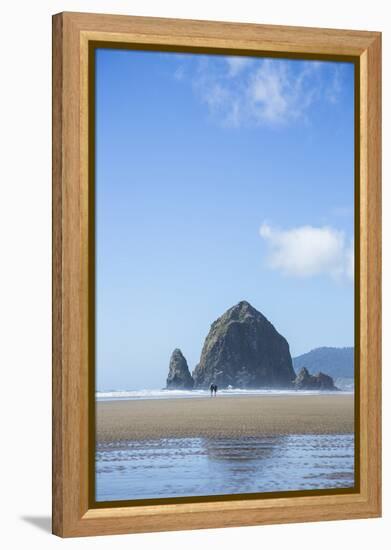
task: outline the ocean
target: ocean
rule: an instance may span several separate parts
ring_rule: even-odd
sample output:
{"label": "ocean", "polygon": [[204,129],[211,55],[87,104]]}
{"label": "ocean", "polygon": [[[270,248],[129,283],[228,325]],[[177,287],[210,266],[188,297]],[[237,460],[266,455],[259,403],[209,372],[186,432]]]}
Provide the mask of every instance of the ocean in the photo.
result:
{"label": "ocean", "polygon": [[[96,391],[96,401],[113,400],[127,400],[150,399],[195,398],[205,397],[210,395],[209,390],[169,390],[161,389],[125,390],[116,390],[112,390]],[[235,389],[224,389],[218,390],[218,395],[222,396],[281,395],[297,395],[298,390],[285,390],[265,389],[253,390]],[[336,392],[314,391],[306,391],[300,390],[299,394],[316,395],[329,393],[332,394]],[[350,386],[345,390],[341,389],[341,393],[352,394],[352,387]]]}

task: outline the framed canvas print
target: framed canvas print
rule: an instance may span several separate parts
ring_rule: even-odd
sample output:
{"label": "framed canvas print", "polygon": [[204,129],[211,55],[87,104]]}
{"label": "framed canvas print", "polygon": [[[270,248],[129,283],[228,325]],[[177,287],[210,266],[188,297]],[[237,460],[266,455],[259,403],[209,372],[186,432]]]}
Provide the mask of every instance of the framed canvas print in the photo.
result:
{"label": "framed canvas print", "polygon": [[53,17],[53,531],[60,537],[370,517],[381,515],[380,434],[380,261],[381,164],[380,95],[380,33],[72,13],[62,13]]}

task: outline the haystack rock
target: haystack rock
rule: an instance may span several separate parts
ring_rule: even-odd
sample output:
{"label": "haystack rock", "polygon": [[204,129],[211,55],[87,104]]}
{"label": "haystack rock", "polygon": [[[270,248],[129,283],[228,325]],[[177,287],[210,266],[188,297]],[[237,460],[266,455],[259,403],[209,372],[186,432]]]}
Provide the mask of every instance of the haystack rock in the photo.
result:
{"label": "haystack rock", "polygon": [[307,369],[308,368],[303,367],[298,374],[296,378],[293,382],[295,389],[304,390],[317,390],[334,391],[338,391],[334,384],[333,378],[321,372],[315,375],[311,375]]}
{"label": "haystack rock", "polygon": [[169,367],[169,371],[167,379],[167,389],[185,389],[189,390],[193,388],[194,382],[189,370],[187,362],[180,349],[175,349],[171,356]]}
{"label": "haystack rock", "polygon": [[216,383],[221,389],[230,386],[236,388],[279,388],[290,387],[295,377],[288,343],[284,337],[280,335],[266,317],[245,301],[242,301],[228,310],[212,324],[204,344],[200,361],[193,372],[195,387],[200,388],[208,388],[211,383]]}

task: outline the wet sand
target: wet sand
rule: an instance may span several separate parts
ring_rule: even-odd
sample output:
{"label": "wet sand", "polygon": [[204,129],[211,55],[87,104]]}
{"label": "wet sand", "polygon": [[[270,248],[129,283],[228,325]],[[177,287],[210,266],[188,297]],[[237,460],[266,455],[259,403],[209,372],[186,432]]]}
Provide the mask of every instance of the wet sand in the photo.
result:
{"label": "wet sand", "polygon": [[313,395],[298,394],[286,395],[238,396],[217,396],[217,398],[169,399],[109,401],[97,402],[97,443],[103,443],[133,440],[150,440],[164,438],[193,438],[197,437],[210,438],[232,438],[295,434],[345,434],[354,432],[354,395],[336,394]]}

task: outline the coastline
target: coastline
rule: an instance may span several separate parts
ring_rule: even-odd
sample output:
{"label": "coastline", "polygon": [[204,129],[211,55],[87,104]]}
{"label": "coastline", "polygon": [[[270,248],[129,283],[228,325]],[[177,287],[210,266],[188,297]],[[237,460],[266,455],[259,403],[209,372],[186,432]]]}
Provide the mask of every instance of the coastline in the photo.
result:
{"label": "coastline", "polygon": [[296,434],[346,434],[354,432],[354,395],[342,393],[313,395],[297,394],[281,395],[235,396],[200,397],[196,399],[179,399],[173,398],[159,399],[96,401],[96,439],[98,444],[132,440],[136,441],[172,438],[233,438]]}

